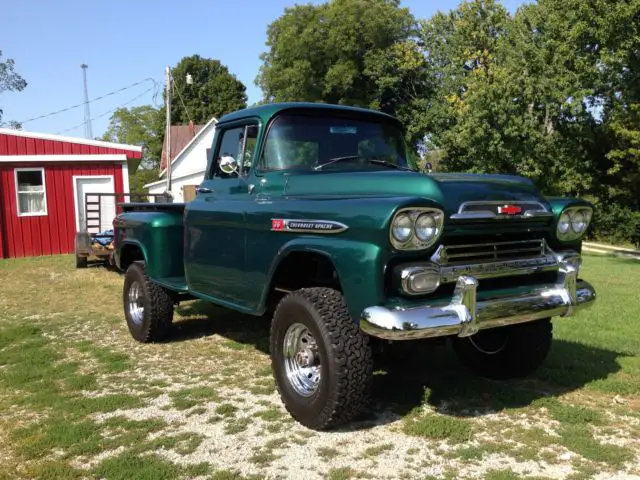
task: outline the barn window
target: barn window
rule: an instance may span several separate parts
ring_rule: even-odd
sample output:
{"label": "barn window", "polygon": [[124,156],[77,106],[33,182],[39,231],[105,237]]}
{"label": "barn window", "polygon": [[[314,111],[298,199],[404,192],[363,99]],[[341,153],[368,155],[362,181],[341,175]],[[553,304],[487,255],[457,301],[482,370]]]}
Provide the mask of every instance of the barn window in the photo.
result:
{"label": "barn window", "polygon": [[47,215],[46,190],[44,175],[44,170],[41,168],[26,168],[24,169],[15,169],[15,174],[17,197],[17,208],[19,216]]}

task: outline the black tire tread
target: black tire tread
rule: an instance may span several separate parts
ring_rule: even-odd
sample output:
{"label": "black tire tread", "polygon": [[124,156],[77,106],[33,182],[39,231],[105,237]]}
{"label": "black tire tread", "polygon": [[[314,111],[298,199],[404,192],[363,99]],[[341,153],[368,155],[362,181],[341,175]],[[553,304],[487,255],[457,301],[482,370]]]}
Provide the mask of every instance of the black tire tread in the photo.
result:
{"label": "black tire tread", "polygon": [[[280,302],[275,311],[274,320],[278,317],[289,301],[298,301],[305,302],[318,313],[323,322],[319,326],[325,338],[330,338],[330,344],[326,346],[328,353],[334,360],[337,387],[332,393],[321,413],[314,422],[313,428],[319,430],[329,429],[352,420],[367,404],[371,387],[373,367],[373,358],[368,336],[363,333],[353,321],[341,293],[331,288],[314,287],[301,289],[291,293]],[[287,409],[295,418],[295,414],[288,407],[279,385],[277,390]],[[277,348],[274,344],[273,326],[275,322],[272,322],[271,349]]]}
{"label": "black tire tread", "polygon": [[137,270],[136,274],[140,275],[144,290],[148,299],[147,305],[145,305],[145,315],[149,321],[145,323],[145,328],[140,332],[140,336],[133,336],[139,341],[145,343],[160,341],[165,338],[172,325],[174,311],[173,300],[164,288],[158,285],[149,278],[146,273],[144,262],[136,261],[130,265],[127,271],[127,276],[130,270]]}
{"label": "black tire tread", "polygon": [[488,378],[503,380],[515,378],[522,378],[532,373],[543,363],[550,349],[552,341],[552,323],[549,318],[535,321],[518,324],[507,327],[497,327],[507,329],[508,340],[503,351],[493,355],[487,355],[478,350],[465,338],[454,338],[453,347],[460,360],[473,371]]}

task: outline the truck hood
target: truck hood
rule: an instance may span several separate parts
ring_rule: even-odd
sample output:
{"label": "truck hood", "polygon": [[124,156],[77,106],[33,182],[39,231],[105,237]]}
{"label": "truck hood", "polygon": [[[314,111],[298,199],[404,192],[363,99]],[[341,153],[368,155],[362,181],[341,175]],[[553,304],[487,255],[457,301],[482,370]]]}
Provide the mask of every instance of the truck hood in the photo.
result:
{"label": "truck hood", "polygon": [[521,177],[502,175],[493,175],[445,173],[429,174],[397,170],[389,171],[385,170],[381,171],[293,173],[287,176],[284,194],[288,196],[334,198],[378,196],[411,197],[420,197],[432,200],[443,206],[447,215],[455,213],[463,202],[474,201],[538,201],[547,206],[546,201],[530,180]]}

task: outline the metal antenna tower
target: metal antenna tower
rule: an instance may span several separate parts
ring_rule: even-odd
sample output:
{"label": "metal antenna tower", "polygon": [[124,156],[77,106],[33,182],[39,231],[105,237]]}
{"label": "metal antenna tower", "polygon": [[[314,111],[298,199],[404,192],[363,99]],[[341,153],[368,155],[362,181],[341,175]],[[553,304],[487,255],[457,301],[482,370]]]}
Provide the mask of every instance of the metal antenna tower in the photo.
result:
{"label": "metal antenna tower", "polygon": [[85,64],[82,64],[81,67],[83,71],[84,97],[84,121],[85,137],[89,139],[93,139],[91,120],[89,101],[87,83],[87,76],[86,71],[89,65]]}

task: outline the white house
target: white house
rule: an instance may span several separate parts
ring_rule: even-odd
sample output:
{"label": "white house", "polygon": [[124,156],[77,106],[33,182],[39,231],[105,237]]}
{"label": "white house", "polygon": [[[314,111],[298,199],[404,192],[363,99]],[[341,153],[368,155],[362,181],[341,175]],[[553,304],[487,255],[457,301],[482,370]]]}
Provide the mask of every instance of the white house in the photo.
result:
{"label": "white house", "polygon": [[[172,186],[171,191],[174,202],[183,202],[192,200],[195,195],[195,188],[203,181],[209,158],[212,154],[211,150],[217,119],[213,118],[205,126],[198,125],[194,126],[191,122],[187,125],[171,126],[171,162],[172,170],[171,174]],[[166,176],[167,172],[166,141],[162,150],[160,180],[145,185],[150,194],[161,194],[166,192]]]}

